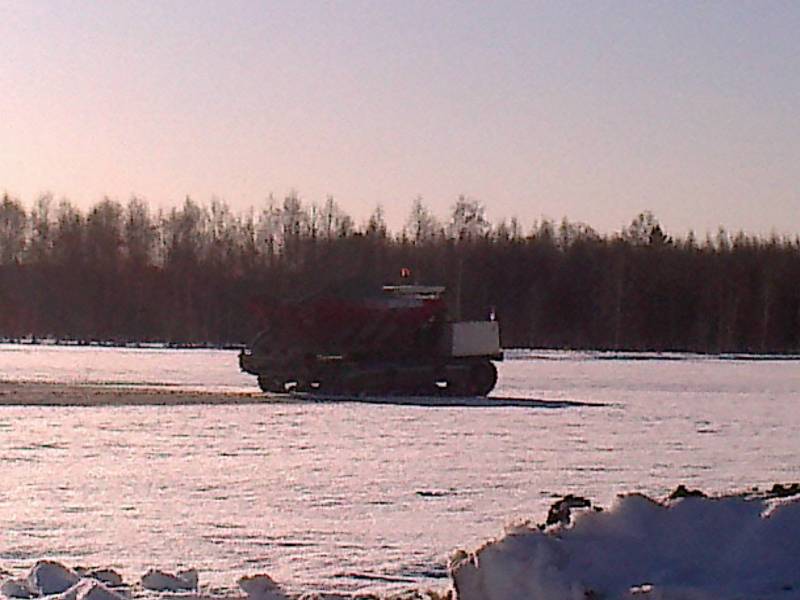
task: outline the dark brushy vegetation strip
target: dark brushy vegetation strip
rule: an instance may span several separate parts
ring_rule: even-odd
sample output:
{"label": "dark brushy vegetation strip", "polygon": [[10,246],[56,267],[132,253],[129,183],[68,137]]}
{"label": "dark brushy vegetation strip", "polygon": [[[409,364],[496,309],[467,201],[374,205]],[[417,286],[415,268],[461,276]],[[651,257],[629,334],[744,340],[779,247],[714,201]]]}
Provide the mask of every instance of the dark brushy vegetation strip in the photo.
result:
{"label": "dark brushy vegetation strip", "polygon": [[414,202],[404,230],[388,232],[379,208],[365,224],[356,224],[331,198],[321,204],[308,204],[292,194],[279,201],[272,199],[262,209],[233,214],[222,201],[203,206],[187,199],[181,208],[155,212],[137,198],[124,205],[107,199],[85,212],[44,195],[29,210],[7,194],[0,202],[0,338],[43,338],[128,342],[160,341],[181,344],[246,344],[260,326],[250,308],[254,298],[302,298],[335,286],[355,294],[395,281],[402,267],[410,267],[417,283],[448,285],[452,304],[463,318],[483,318],[494,307],[505,347],[575,348],[717,352],[796,352],[800,350],[800,243],[798,239],[764,238],[722,232],[698,241],[692,234],[671,238],[648,212],[636,217],[629,227],[615,234],[601,235],[586,225],[543,220],[526,229],[516,221],[489,224],[479,203],[461,197],[444,223],[437,220],[419,199]]}

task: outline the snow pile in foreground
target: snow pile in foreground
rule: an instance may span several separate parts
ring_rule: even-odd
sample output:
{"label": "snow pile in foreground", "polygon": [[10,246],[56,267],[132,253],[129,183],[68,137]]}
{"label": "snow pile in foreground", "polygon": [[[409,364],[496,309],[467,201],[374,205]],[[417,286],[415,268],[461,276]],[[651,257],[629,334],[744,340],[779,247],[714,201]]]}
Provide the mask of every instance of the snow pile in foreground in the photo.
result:
{"label": "snow pile in foreground", "polygon": [[[71,569],[57,562],[48,560],[40,560],[33,566],[24,578],[7,577],[0,584],[0,595],[10,599],[30,599],[44,597],[55,600],[127,600],[131,595],[131,587],[125,584],[119,574],[111,569]],[[141,579],[137,585],[139,589],[160,592],[189,592],[196,591],[198,587],[198,572],[193,569],[179,572],[175,575],[151,568]]]}
{"label": "snow pile in foreground", "polygon": [[[206,589],[200,588],[198,573],[195,569],[180,571],[174,574],[152,568],[144,574],[138,582],[131,584],[125,583],[120,575],[112,569],[72,569],[52,560],[39,560],[24,577],[15,577],[10,573],[0,568],[0,599],[7,600],[341,600],[379,600],[377,596],[344,594],[308,593],[300,595],[290,595],[268,575],[262,574],[241,577],[237,582],[240,592]],[[441,595],[436,592],[411,592],[388,596],[385,600],[444,600],[452,597],[450,591]]]}
{"label": "snow pile in foreground", "polygon": [[112,570],[105,569],[79,572],[54,561],[42,560],[33,566],[25,578],[6,578],[0,585],[0,593],[7,598],[24,599],[47,597],[56,600],[126,600],[124,596],[113,589],[120,586],[122,582],[118,574]]}
{"label": "snow pile in foreground", "polygon": [[[451,573],[458,600],[585,600],[590,599],[693,600],[746,599],[777,600],[800,599],[800,488],[775,486],[771,493],[710,498],[681,488],[663,503],[638,494],[621,496],[609,512],[592,509],[584,499],[569,497],[551,511],[547,526],[519,526],[508,531],[502,539],[488,543],[471,555],[461,552],[451,561]],[[582,505],[571,520],[570,512]]]}

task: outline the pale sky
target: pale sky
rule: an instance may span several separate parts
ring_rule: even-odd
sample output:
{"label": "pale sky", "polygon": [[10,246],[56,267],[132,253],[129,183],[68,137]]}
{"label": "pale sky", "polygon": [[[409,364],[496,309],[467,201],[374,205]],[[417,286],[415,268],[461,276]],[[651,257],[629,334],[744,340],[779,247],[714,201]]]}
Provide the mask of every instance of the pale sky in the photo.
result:
{"label": "pale sky", "polygon": [[416,195],[443,218],[461,193],[483,202],[492,221],[516,215],[526,227],[541,216],[585,222],[603,232],[617,231],[642,210],[652,210],[671,234],[715,232],[718,226],[760,234],[800,232],[800,3],[795,1],[649,2],[643,0],[571,2],[367,1],[338,2],[201,0],[71,1],[0,0],[0,188],[29,204],[46,190],[85,209],[106,195],[125,203],[133,193],[162,208],[180,204],[187,194],[202,203],[219,196],[237,210],[260,205],[271,191],[280,197],[295,188],[304,200],[322,202],[329,193],[360,223],[380,202],[392,230],[400,229]]}

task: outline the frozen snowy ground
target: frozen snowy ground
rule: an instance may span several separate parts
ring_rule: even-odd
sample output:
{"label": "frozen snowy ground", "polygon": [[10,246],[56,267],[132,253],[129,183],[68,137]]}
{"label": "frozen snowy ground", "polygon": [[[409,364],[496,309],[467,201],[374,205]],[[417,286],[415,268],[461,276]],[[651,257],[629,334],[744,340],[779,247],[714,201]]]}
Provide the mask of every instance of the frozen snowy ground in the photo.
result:
{"label": "frozen snowy ground", "polygon": [[137,348],[124,348],[93,346],[72,346],[9,344],[0,344],[0,380],[8,382],[31,382],[73,384],[91,384],[125,386],[151,386],[168,387],[185,391],[248,392],[257,390],[254,378],[239,371],[236,351],[200,349]]}
{"label": "frozen snowy ground", "polygon": [[[113,566],[132,582],[153,565],[169,570],[197,566],[204,584],[237,595],[236,580],[244,574],[269,573],[290,593],[311,590],[363,593],[446,586],[448,558],[455,548],[476,548],[508,522],[542,518],[553,499],[571,491],[610,507],[617,493],[635,491],[661,498],[680,482],[714,493],[800,480],[796,441],[800,420],[800,364],[795,360],[722,360],[680,355],[662,359],[567,353],[520,354],[501,364],[497,397],[534,400],[527,406],[458,406],[433,409],[417,405],[349,403],[260,402],[252,378],[237,373],[235,352],[12,347],[0,345],[0,379],[31,382],[46,396],[63,399],[73,392],[93,403],[88,389],[104,396],[98,407],[21,406],[25,399],[0,408],[0,532],[0,566],[21,573],[42,556],[72,564]],[[155,394],[174,406],[150,406],[124,400]],[[75,388],[74,383],[102,385]]]}
{"label": "frozen snowy ground", "polygon": [[[126,582],[118,572],[110,568],[69,567],[53,560],[38,560],[25,574],[17,575],[7,571],[0,571],[0,597],[9,600],[30,600],[37,599],[60,600],[225,600],[376,600],[380,597],[375,595],[323,593],[314,592],[298,594],[289,594],[267,574],[242,576],[237,583],[237,591],[216,590],[200,583],[198,572],[194,568],[171,573],[156,569],[150,569],[135,582]],[[453,597],[452,589],[443,592],[429,591],[412,591],[397,595],[379,596],[387,600],[441,600]]]}
{"label": "frozen snowy ground", "polygon": [[[409,600],[452,598],[459,600],[735,600],[795,600],[800,597],[800,572],[797,567],[800,550],[800,486],[775,486],[771,491],[710,498],[691,492],[659,502],[639,494],[621,495],[607,512],[592,506],[585,499],[570,497],[552,508],[545,525],[522,524],[510,527],[503,538],[485,544],[473,553],[457,552],[450,560],[451,585],[446,589],[384,595],[380,597]],[[137,581],[127,584],[113,568],[71,569],[53,561],[39,561],[24,575],[1,572],[0,595],[10,600],[46,597],[56,600],[126,600],[130,598],[260,600],[378,598],[372,595],[346,594],[290,593],[266,574],[244,576],[238,580],[239,591],[212,588],[201,584],[197,570],[189,569],[173,574],[151,568]]]}

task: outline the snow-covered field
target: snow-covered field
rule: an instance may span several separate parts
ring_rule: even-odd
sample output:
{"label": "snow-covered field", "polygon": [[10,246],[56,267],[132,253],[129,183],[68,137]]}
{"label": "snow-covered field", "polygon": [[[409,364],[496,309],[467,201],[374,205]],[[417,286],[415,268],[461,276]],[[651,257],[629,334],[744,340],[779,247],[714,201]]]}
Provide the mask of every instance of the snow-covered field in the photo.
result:
{"label": "snow-covered field", "polygon": [[240,391],[257,390],[254,377],[240,372],[235,351],[195,349],[141,348],[122,348],[95,346],[76,346],[0,344],[0,381],[75,383],[144,386],[167,386],[180,389],[197,390]]}
{"label": "snow-covered field", "polygon": [[[553,500],[567,492],[581,495],[609,508],[619,492],[643,492],[659,499],[681,483],[715,493],[800,480],[797,433],[800,423],[800,360],[719,359],[687,355],[653,356],[519,351],[499,366],[500,379],[495,398],[531,398],[531,405],[434,407],[346,402],[318,403],[276,402],[242,405],[52,407],[0,406],[0,466],[4,482],[0,492],[0,567],[21,575],[39,558],[52,558],[69,565],[114,567],[130,582],[153,566],[172,571],[195,566],[202,584],[233,593],[240,576],[267,572],[290,593],[310,590],[380,592],[412,588],[447,588],[447,562],[456,549],[472,550],[501,533],[506,523],[524,520],[543,521]],[[238,373],[235,351],[132,349],[0,345],[0,380],[164,387],[179,394],[184,390],[210,390],[221,394],[255,389],[253,377]]]}

